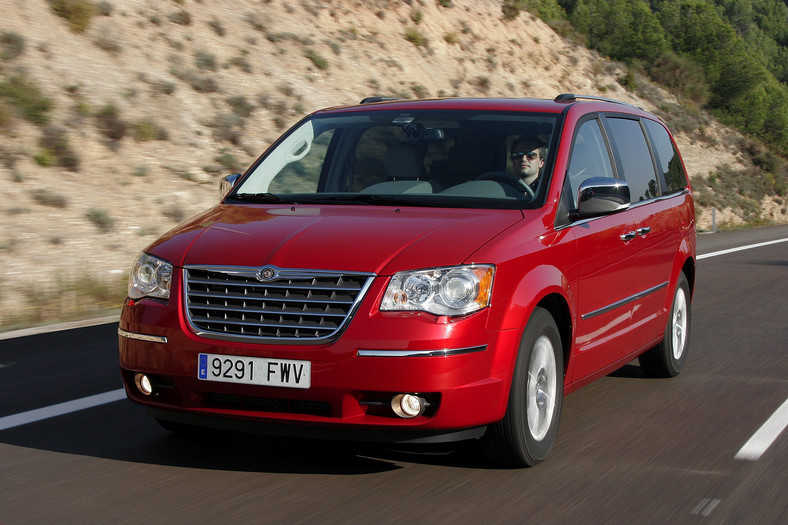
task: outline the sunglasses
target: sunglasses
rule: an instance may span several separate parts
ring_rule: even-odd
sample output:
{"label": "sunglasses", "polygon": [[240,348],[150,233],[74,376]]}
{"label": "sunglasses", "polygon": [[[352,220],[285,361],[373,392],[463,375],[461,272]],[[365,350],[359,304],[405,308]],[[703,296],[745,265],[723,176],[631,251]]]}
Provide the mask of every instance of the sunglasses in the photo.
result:
{"label": "sunglasses", "polygon": [[529,160],[533,160],[539,157],[538,152],[534,151],[528,152],[518,151],[511,154],[512,159],[521,159],[525,157]]}

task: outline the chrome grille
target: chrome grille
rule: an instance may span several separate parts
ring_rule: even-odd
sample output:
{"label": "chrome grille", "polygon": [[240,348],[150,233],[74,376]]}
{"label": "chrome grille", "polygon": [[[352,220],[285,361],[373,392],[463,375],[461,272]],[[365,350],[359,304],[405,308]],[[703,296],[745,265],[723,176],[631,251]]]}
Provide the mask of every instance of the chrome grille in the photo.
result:
{"label": "chrome grille", "polygon": [[263,268],[215,266],[187,266],[184,271],[185,301],[188,321],[198,335],[221,339],[266,342],[319,342],[337,337],[356,311],[374,276],[366,273],[283,269],[268,266]]}

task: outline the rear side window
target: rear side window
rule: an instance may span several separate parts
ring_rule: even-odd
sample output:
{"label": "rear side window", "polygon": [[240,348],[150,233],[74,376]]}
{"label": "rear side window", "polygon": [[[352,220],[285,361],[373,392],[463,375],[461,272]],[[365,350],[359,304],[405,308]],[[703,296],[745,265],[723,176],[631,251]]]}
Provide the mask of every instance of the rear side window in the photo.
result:
{"label": "rear side window", "polygon": [[679,156],[677,151],[673,144],[667,131],[660,123],[650,120],[644,119],[647,130],[651,137],[657,159],[658,168],[663,176],[666,185],[667,193],[670,193],[684,190],[687,186],[687,178]]}
{"label": "rear side window", "polygon": [[650,151],[639,120],[607,117],[607,122],[617,151],[619,163],[621,170],[620,174],[630,187],[631,202],[634,203],[654,198],[659,195],[659,188]]}

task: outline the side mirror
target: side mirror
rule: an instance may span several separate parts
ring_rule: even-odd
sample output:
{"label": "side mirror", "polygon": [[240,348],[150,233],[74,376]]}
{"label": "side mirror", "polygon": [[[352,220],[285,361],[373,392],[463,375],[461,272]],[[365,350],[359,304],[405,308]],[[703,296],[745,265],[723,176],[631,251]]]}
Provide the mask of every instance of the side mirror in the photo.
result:
{"label": "side mirror", "polygon": [[630,201],[630,191],[627,183],[620,179],[600,177],[593,177],[582,182],[578,190],[577,209],[569,214],[573,220],[605,215],[629,209]]}
{"label": "side mirror", "polygon": [[242,176],[241,174],[237,173],[230,175],[226,176],[221,179],[219,185],[220,200],[221,202],[224,198],[232,189],[237,182]]}

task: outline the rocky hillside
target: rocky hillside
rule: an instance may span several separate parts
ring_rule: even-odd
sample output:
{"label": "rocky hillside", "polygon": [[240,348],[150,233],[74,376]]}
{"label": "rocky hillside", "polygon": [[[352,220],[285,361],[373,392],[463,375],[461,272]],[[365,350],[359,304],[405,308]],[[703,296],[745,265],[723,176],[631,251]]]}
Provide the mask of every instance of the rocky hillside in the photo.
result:
{"label": "rocky hillside", "polygon": [[[620,86],[626,69],[560,37],[540,20],[524,12],[513,21],[503,21],[500,0],[404,1],[368,0],[121,0],[95,1],[95,12],[85,19],[64,10],[65,1],[0,0],[2,42],[0,68],[3,83],[44,101],[32,118],[0,99],[0,218],[0,330],[19,324],[19,320],[41,321],[75,312],[78,305],[113,307],[134,255],[178,222],[214,204],[220,176],[242,170],[288,127],[307,112],[326,106],[355,103],[369,94],[408,97],[464,96],[551,97],[563,92],[603,95],[638,104],[659,114],[662,108],[678,106],[671,96],[652,87],[632,93]],[[718,164],[736,165],[740,162],[724,144],[731,132],[709,122],[703,129],[704,140],[679,134],[680,147],[693,180],[704,176]],[[710,225],[709,213],[698,216],[701,228]]]}

